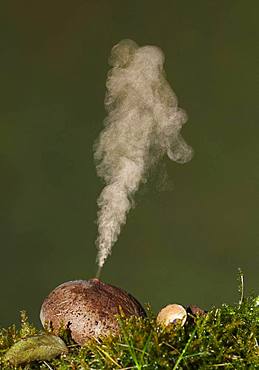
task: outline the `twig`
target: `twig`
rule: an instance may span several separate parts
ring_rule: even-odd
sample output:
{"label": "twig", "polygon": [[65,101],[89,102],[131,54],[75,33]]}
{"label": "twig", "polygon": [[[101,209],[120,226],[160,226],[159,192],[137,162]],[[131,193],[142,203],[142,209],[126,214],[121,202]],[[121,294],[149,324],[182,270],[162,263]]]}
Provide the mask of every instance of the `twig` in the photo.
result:
{"label": "twig", "polygon": [[45,361],[42,362],[51,370],[55,370]]}

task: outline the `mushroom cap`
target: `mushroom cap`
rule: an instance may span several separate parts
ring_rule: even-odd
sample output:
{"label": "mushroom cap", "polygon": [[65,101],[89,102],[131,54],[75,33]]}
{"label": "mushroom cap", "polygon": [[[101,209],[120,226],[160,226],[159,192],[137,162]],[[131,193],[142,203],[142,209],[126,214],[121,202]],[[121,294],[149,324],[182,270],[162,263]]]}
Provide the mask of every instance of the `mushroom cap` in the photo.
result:
{"label": "mushroom cap", "polygon": [[55,334],[58,334],[61,327],[69,327],[72,338],[80,345],[84,345],[90,338],[96,338],[119,333],[119,325],[115,315],[120,313],[121,309],[126,316],[136,315],[134,316],[145,316],[145,312],[140,303],[131,295],[119,288],[104,283],[97,279],[91,279],[87,281],[83,280],[70,281],[63,283],[53,290],[43,302],[40,313],[40,319],[43,326],[48,325],[52,327]]}
{"label": "mushroom cap", "polygon": [[157,316],[157,323],[161,325],[167,326],[175,323],[180,322],[182,326],[185,324],[187,317],[187,313],[184,307],[180,305],[176,304],[170,304],[165,307],[161,309]]}

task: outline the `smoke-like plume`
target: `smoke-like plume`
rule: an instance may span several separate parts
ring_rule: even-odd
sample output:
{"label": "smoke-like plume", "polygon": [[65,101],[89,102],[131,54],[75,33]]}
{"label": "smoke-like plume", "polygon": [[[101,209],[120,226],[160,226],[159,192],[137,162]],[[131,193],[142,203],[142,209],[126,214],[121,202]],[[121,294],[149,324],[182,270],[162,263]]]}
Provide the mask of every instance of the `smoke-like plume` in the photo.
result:
{"label": "smoke-like plume", "polygon": [[180,134],[181,127],[188,120],[185,112],[178,107],[177,98],[166,79],[163,68],[164,60],[163,52],[158,47],[152,46],[139,47],[133,40],[123,40],[112,48],[110,60],[111,69],[108,74],[106,85],[107,89],[105,100],[105,107],[108,113],[104,123],[105,127],[95,145],[95,157],[98,175],[103,178],[106,184],[98,199],[98,230],[99,234],[96,242],[98,250],[97,262],[100,270],[111,251],[113,245],[117,240],[122,226],[126,221],[127,214],[133,205],[133,197],[141,183],[145,181],[149,169],[166,153],[170,159],[183,164],[192,158],[192,150],[185,142]]}

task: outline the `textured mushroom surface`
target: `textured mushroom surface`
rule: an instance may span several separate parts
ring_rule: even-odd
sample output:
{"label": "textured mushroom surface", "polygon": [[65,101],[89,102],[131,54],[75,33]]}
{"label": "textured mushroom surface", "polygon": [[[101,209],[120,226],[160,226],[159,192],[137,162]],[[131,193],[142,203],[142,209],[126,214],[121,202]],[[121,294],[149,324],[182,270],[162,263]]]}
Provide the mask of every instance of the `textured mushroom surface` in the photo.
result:
{"label": "textured mushroom surface", "polygon": [[87,281],[83,280],[72,281],[64,283],[54,289],[44,301],[41,308],[40,318],[43,325],[51,325],[55,334],[58,334],[60,327],[69,327],[72,337],[78,344],[83,345],[91,338],[96,338],[119,333],[119,326],[115,315],[120,313],[120,307],[126,316],[145,316],[145,311],[137,300],[132,296],[121,289],[104,283],[97,279],[92,279]]}

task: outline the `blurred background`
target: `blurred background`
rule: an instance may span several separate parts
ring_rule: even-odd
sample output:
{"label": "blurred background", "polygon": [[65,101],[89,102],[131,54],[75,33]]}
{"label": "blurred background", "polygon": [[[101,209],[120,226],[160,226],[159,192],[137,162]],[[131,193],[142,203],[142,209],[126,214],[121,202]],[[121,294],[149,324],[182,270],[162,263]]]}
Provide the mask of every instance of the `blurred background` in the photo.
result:
{"label": "blurred background", "polygon": [[[161,47],[166,57],[165,67],[168,79],[179,99],[179,105],[187,111],[189,119],[183,130],[183,136],[196,152],[193,160],[186,165],[178,165],[165,158],[158,172],[152,175],[148,184],[141,188],[136,197],[136,208],[130,212],[127,223],[102,272],[102,279],[132,293],[143,303],[150,303],[155,312],[166,303],[196,304],[206,309],[224,303],[238,302],[237,270],[241,267],[245,276],[245,292],[258,294],[259,239],[258,216],[259,195],[258,96],[258,75],[256,71],[257,22],[259,2],[200,0],[193,1],[173,0],[151,1],[88,0],[24,1],[0,2],[0,66],[1,70],[0,105],[0,213],[1,277],[0,326],[6,326],[19,320],[19,311],[24,308],[37,326],[40,307],[45,296],[56,286],[68,280],[93,278],[96,272],[96,200],[102,188],[102,183],[97,177],[93,160],[93,144],[103,127],[105,83],[108,68],[107,60],[112,46],[124,38],[131,38],[140,45],[153,44]],[[167,182],[163,183],[163,174],[167,171]]]}

